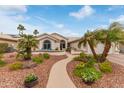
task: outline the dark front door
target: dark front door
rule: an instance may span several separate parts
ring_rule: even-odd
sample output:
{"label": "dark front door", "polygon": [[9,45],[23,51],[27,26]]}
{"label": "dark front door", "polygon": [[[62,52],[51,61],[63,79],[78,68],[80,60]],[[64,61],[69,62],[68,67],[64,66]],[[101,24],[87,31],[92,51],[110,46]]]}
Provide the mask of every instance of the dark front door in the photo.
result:
{"label": "dark front door", "polygon": [[49,40],[45,40],[43,44],[43,49],[46,50],[51,50],[51,42]]}

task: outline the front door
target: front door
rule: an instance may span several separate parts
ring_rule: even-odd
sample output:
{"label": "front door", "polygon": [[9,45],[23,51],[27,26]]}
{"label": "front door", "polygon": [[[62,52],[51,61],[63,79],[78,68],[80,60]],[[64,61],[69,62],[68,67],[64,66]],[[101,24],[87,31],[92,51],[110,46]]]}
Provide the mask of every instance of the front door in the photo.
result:
{"label": "front door", "polygon": [[49,40],[45,40],[43,44],[43,49],[46,50],[51,50],[51,42]]}

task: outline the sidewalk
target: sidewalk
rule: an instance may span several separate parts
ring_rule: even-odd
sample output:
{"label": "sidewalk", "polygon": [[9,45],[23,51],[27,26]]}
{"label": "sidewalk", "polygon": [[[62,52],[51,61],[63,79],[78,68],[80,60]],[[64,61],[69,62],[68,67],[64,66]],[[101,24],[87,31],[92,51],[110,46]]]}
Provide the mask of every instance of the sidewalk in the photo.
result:
{"label": "sidewalk", "polygon": [[66,72],[66,67],[67,63],[71,61],[73,59],[74,55],[68,55],[68,58],[64,59],[60,61],[55,64],[54,65],[51,70],[49,78],[47,85],[47,88],[77,88],[75,86],[69,77],[67,71]]}

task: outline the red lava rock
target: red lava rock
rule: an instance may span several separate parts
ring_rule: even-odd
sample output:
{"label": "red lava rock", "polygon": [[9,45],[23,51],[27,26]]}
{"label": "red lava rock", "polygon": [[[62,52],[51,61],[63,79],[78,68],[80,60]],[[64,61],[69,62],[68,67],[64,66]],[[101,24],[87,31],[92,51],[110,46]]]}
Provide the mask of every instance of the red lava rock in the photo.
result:
{"label": "red lava rock", "polygon": [[52,56],[51,54],[50,59],[46,60],[45,59],[43,63],[38,65],[35,67],[29,69],[25,69],[14,71],[10,71],[8,68],[8,64],[14,63],[15,62],[15,58],[14,57],[10,58],[6,57],[4,59],[6,60],[7,64],[5,67],[1,67],[0,70],[0,88],[23,88],[24,86],[24,79],[27,75],[31,73],[35,73],[38,77],[38,81],[39,83],[34,87],[41,88],[39,87],[43,88],[46,87],[46,86],[48,79],[51,68],[52,67],[54,63],[58,62],[58,61],[63,59],[67,57],[65,55],[61,56]]}

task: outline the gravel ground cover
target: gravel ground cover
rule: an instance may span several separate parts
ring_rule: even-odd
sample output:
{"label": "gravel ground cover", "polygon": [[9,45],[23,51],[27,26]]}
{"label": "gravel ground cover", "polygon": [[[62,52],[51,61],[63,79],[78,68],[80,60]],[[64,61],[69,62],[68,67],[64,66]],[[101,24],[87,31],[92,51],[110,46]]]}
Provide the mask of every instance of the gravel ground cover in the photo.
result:
{"label": "gravel ground cover", "polygon": [[[67,58],[67,56],[65,55],[61,55],[57,56],[53,55],[50,56],[50,59],[46,60],[44,60],[44,62],[33,68],[27,69],[23,69],[15,71],[10,71],[8,67],[8,65],[16,61],[15,60],[14,56],[12,56],[12,54],[7,55],[7,53],[5,57],[4,55],[5,58],[3,59],[6,60],[7,64],[6,66],[0,68],[0,88],[22,88],[25,86],[23,85],[24,79],[28,74],[33,73],[37,75],[39,79],[38,78],[39,83],[34,87],[39,88],[45,88],[47,83],[51,67],[52,67],[54,63],[58,62],[60,60]],[[13,55],[15,55],[14,53]]]}
{"label": "gravel ground cover", "polygon": [[78,77],[74,76],[73,71],[75,67],[79,62],[75,61],[71,61],[71,62],[67,64],[67,71],[69,75],[69,76],[73,82],[76,86],[78,88],[124,88],[124,67],[115,63],[112,63],[112,67],[113,69],[112,73],[104,74],[103,77],[91,85],[87,85]]}

